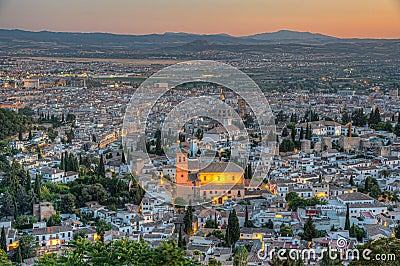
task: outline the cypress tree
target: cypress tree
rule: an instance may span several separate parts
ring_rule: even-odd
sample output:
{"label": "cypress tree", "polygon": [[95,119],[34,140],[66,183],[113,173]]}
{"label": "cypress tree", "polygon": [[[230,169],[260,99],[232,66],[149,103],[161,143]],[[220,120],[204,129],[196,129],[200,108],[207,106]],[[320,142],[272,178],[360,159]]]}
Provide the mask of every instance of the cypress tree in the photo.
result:
{"label": "cypress tree", "polygon": [[31,189],[31,184],[32,180],[31,182],[31,177],[28,171],[27,174],[27,178],[26,182],[25,187],[26,192],[29,192]]}
{"label": "cypress tree", "polygon": [[5,229],[3,225],[1,232],[0,241],[0,249],[5,250],[3,251],[7,252],[7,239]]}
{"label": "cypress tree", "polygon": [[347,230],[350,230],[350,219],[349,208],[349,204],[347,204],[346,217],[345,224],[345,228],[343,229]]}
{"label": "cypress tree", "polygon": [[216,230],[218,228],[218,224],[217,215],[215,211],[214,215],[215,227]]}
{"label": "cypress tree", "polygon": [[349,183],[350,185],[355,186],[354,178],[353,175],[351,175]]}
{"label": "cypress tree", "polygon": [[291,136],[293,143],[295,141],[296,135],[296,130],[294,126],[291,131]]}
{"label": "cypress tree", "polygon": [[105,177],[105,167],[104,162],[103,155],[101,155],[100,160],[98,167],[98,175],[102,177]]}
{"label": "cypress tree", "polygon": [[398,120],[396,125],[394,129],[394,134],[398,137],[400,137],[400,113],[398,119]]}
{"label": "cypress tree", "polygon": [[233,209],[230,213],[229,215],[227,229],[227,233],[229,236],[229,242],[232,246],[233,245],[239,240],[240,236],[240,229],[239,222],[235,209]]}
{"label": "cypress tree", "polygon": [[19,141],[22,141],[23,137],[22,132],[22,128],[19,129],[18,137]]}
{"label": "cypress tree", "polygon": [[306,138],[306,139],[311,140],[312,138],[312,129],[311,125],[307,125]]}
{"label": "cypress tree", "polygon": [[312,241],[312,239],[318,236],[318,232],[315,227],[315,226],[311,217],[309,217],[306,222],[304,226],[304,239],[308,241]]}
{"label": "cypress tree", "polygon": [[68,162],[68,153],[69,152],[65,151],[64,156],[64,169],[62,170],[68,171],[69,167]]}
{"label": "cypress tree", "polygon": [[21,265],[22,263],[22,259],[23,261],[22,256],[21,249],[20,245],[17,249],[17,263],[18,261]]}
{"label": "cypress tree", "polygon": [[303,127],[301,127],[300,134],[300,140],[304,139],[304,132],[305,134]]}
{"label": "cypress tree", "polygon": [[226,230],[225,239],[225,243],[227,247],[230,247],[232,245],[231,240],[230,230]]}
{"label": "cypress tree", "polygon": [[192,235],[193,233],[193,213],[191,204],[190,203],[185,212],[185,214],[183,219],[184,223],[184,232],[188,235]]}
{"label": "cypress tree", "polygon": [[123,164],[126,164],[126,161],[124,152],[122,152],[121,161]]}
{"label": "cypress tree", "polygon": [[248,165],[248,169],[247,174],[248,174],[247,178],[250,179],[252,178],[252,167],[250,162]]}
{"label": "cypress tree", "polygon": [[35,183],[34,192],[36,196],[36,197],[40,202],[41,196],[41,191],[40,176],[38,175],[36,175],[35,179]]}
{"label": "cypress tree", "polygon": [[248,219],[248,208],[246,205],[245,214],[245,219],[244,226],[247,227],[248,225],[249,220]]}
{"label": "cypress tree", "polygon": [[62,152],[61,157],[60,169],[63,170],[64,170],[65,166],[64,158],[64,154]]}
{"label": "cypress tree", "polygon": [[183,241],[182,238],[182,227],[181,225],[179,229],[178,242],[178,247],[180,247],[181,248],[183,243],[181,242]]}

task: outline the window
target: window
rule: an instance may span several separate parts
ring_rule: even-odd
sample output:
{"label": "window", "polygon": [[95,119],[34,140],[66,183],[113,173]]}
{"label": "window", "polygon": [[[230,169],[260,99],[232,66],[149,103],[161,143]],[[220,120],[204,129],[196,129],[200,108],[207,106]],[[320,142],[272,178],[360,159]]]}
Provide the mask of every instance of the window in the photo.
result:
{"label": "window", "polygon": [[204,176],[203,180],[206,181],[207,181],[207,176]]}
{"label": "window", "polygon": [[232,181],[236,180],[235,179],[234,175],[233,177],[232,175]]}
{"label": "window", "polygon": [[218,181],[221,181],[221,177],[219,175],[218,177]]}

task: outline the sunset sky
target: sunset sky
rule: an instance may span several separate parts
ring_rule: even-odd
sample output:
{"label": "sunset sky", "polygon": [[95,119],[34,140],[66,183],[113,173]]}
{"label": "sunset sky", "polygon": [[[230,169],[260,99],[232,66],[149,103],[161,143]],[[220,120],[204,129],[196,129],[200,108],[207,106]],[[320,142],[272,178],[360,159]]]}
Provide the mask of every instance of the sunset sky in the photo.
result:
{"label": "sunset sky", "polygon": [[284,29],[315,32],[340,37],[400,38],[400,0],[108,0],[0,0],[0,28],[12,29],[91,32],[104,32],[134,34],[142,34],[172,32],[184,32],[210,34],[219,33],[225,33],[237,36],[247,35]]}

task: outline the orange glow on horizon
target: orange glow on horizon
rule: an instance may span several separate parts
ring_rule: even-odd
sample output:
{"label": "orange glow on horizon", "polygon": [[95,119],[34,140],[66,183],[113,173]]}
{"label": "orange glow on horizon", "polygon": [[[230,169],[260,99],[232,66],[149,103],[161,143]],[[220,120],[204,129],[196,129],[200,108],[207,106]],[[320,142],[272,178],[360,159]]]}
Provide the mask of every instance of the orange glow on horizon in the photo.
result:
{"label": "orange glow on horizon", "polygon": [[291,0],[222,0],[216,1],[206,0],[202,1],[196,0],[183,1],[179,0],[138,0],[134,1],[118,0],[107,2],[92,0],[80,1],[76,0],[62,1],[39,0],[35,1],[13,0],[0,1],[0,28],[35,30],[94,32],[105,32],[125,34],[145,34],[171,32],[183,32],[203,34],[213,34],[224,33],[236,36],[241,36],[267,32],[272,32],[284,29],[320,33],[337,37],[360,38],[400,38],[400,0],[340,0],[332,1],[310,0],[305,1]]}

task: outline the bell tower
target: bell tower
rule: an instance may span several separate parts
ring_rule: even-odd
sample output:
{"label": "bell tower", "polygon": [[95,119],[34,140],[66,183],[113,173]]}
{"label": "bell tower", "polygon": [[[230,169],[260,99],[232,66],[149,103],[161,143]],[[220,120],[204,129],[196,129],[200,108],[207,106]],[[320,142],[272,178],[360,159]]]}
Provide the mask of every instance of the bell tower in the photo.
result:
{"label": "bell tower", "polygon": [[176,184],[184,185],[188,185],[190,182],[189,183],[188,172],[188,153],[186,152],[179,152],[177,153],[176,164]]}

